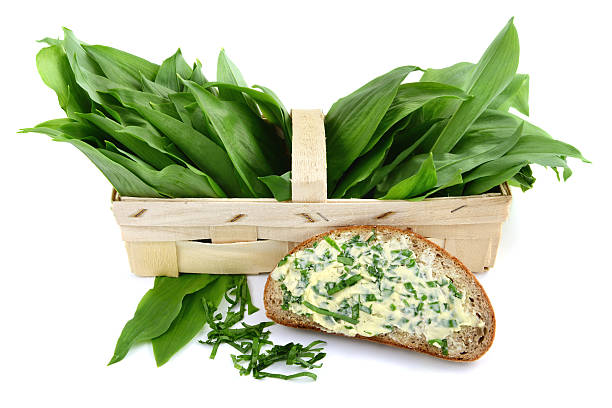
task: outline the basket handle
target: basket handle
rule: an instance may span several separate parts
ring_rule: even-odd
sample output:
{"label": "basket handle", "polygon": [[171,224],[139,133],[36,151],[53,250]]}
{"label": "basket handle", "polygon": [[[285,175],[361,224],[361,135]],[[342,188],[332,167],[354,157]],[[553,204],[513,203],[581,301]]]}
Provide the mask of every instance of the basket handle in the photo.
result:
{"label": "basket handle", "polygon": [[291,179],[292,191],[292,201],[302,203],[326,203],[327,197],[326,143],[325,138],[324,117],[322,111],[318,109],[307,110],[301,109],[295,109],[291,111],[292,121],[292,175]]}

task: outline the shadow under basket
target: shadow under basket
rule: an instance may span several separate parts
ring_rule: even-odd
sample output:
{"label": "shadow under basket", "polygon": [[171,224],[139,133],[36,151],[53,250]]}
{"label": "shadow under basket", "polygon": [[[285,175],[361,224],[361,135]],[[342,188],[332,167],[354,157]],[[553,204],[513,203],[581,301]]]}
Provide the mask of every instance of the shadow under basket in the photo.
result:
{"label": "shadow under basket", "polygon": [[292,202],[279,202],[273,199],[235,198],[199,198],[169,199],[130,197],[121,197],[113,190],[112,208],[125,242],[132,272],[141,276],[176,276],[180,273],[253,274],[270,272],[291,248],[314,235],[342,226],[357,225],[387,225],[409,229],[426,237],[458,258],[473,272],[483,272],[494,266],[503,223],[507,219],[512,198],[509,187],[505,183],[499,187],[499,192],[473,196],[432,198],[417,202],[398,200],[356,199],[327,199],[325,138],[323,115],[320,110],[292,110]]}

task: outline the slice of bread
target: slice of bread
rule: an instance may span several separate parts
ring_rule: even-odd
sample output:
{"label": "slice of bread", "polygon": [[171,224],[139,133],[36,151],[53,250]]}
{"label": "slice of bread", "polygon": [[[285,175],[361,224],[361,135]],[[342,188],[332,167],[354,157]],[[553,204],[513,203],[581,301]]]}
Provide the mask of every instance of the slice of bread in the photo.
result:
{"label": "slice of bread", "polygon": [[[315,246],[327,236],[333,239],[340,239],[347,234],[359,234],[365,237],[372,235],[372,231],[376,230],[376,239],[380,242],[402,239],[409,239],[412,251],[418,260],[424,253],[430,257],[431,272],[435,278],[444,277],[450,278],[456,289],[462,293],[462,306],[466,312],[478,317],[480,324],[472,326],[461,326],[446,338],[446,351],[439,345],[427,340],[424,334],[419,334],[403,331],[396,326],[390,331],[373,336],[364,336],[357,334],[353,337],[417,351],[444,359],[456,361],[473,361],[481,357],[491,346],[495,333],[495,320],[493,308],[483,288],[473,275],[460,261],[438,246],[425,238],[408,230],[384,226],[350,226],[336,229],[316,236],[303,242],[290,251],[288,255]],[[264,304],[268,318],[278,323],[286,326],[316,330],[335,334],[346,335],[341,333],[335,333],[315,322],[311,316],[296,313],[283,307],[283,290],[281,282],[274,279],[271,272],[267,280],[264,293]]]}

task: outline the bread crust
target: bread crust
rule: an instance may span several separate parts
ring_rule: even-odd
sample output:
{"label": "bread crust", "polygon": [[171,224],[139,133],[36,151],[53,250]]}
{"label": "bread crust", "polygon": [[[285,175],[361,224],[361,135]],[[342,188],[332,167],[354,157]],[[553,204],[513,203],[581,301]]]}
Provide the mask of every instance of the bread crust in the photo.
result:
{"label": "bread crust", "polygon": [[[488,330],[485,330],[484,341],[476,354],[457,357],[443,355],[440,349],[427,343],[416,346],[403,343],[394,339],[391,333],[404,333],[396,329],[392,332],[370,337],[358,335],[353,337],[360,339],[424,353],[441,359],[458,362],[463,361],[475,361],[484,355],[490,348],[493,342],[495,335],[496,322],[494,312],[490,301],[482,286],[475,277],[461,261],[436,244],[409,229],[403,229],[392,226],[380,226],[363,225],[359,226],[349,226],[337,228],[314,236],[293,248],[288,255],[309,247],[315,242],[320,241],[324,236],[338,234],[344,232],[351,232],[358,233],[369,232],[375,229],[377,233],[393,233],[410,235],[412,239],[420,241],[440,254],[460,269],[470,282],[482,296],[487,309],[487,317],[489,321],[486,325]],[[271,303],[273,287],[277,283],[269,274],[264,291],[264,305],[267,317],[279,324],[291,327],[309,329],[315,331],[352,338],[343,334],[325,331],[321,326],[311,320],[291,312],[286,312],[300,319],[285,319],[275,313]],[[296,320],[303,320],[297,324]]]}

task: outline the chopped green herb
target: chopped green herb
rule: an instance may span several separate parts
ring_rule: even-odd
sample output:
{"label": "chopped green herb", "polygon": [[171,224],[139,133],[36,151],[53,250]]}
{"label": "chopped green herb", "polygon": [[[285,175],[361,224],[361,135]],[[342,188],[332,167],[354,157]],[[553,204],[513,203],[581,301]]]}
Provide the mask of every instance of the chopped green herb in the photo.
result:
{"label": "chopped green herb", "polygon": [[279,267],[287,263],[288,261],[289,255],[286,256],[282,259],[279,262],[277,266],[279,266]]}
{"label": "chopped green herb", "polygon": [[390,308],[393,312],[394,311],[398,308],[394,305],[396,304],[390,304]]}
{"label": "chopped green herb", "polygon": [[424,305],[423,301],[422,303],[421,301],[418,305],[416,310],[419,311],[421,311],[423,309]]}
{"label": "chopped green herb", "polygon": [[381,245],[379,244],[372,246],[371,249],[377,252],[382,253],[383,251],[383,249]]}
{"label": "chopped green herb", "polygon": [[337,258],[338,262],[339,262],[345,265],[353,265],[354,261],[355,260],[351,257],[345,256],[338,256]]}
{"label": "chopped green herb", "polygon": [[376,230],[374,227],[372,230],[372,235],[365,241],[369,244],[375,240],[377,239]]}
{"label": "chopped green herb", "polygon": [[359,305],[360,310],[366,313],[371,314],[372,314],[372,312],[371,307],[368,307],[362,304]]}
{"label": "chopped green herb", "polygon": [[367,294],[366,297],[366,301],[377,301],[377,299],[375,295],[373,294]]}
{"label": "chopped green herb", "polygon": [[324,236],[324,239],[328,244],[339,252],[342,252],[341,248],[338,245],[335,240],[328,236]]}
{"label": "chopped green herb", "polygon": [[448,355],[448,349],[447,340],[445,339],[433,339],[428,341],[429,345],[433,345],[437,344],[441,349],[443,355]]}
{"label": "chopped green herb", "polygon": [[324,309],[311,304],[307,301],[303,301],[303,305],[316,312],[320,314],[332,317],[336,319],[343,320],[353,324],[358,324],[358,320],[351,317],[347,316]]}
{"label": "chopped green herb", "polygon": [[354,304],[351,309],[351,314],[353,319],[358,319],[359,317],[359,312],[360,310],[359,303]]}
{"label": "chopped green herb", "polygon": [[289,308],[291,303],[302,303],[302,296],[294,296],[288,289],[285,284],[281,284],[281,288],[283,292],[283,302],[281,306],[282,310],[289,310]]}
{"label": "chopped green herb", "polygon": [[416,291],[414,287],[411,282],[407,282],[405,283],[404,284],[405,288],[412,294],[416,297],[417,295]]}
{"label": "chopped green herb", "polygon": [[461,299],[463,296],[463,294],[459,291],[457,289],[452,282],[449,282],[448,286],[453,295],[454,296]]}
{"label": "chopped green herb", "polygon": [[372,276],[378,280],[382,279],[384,275],[383,271],[380,268],[373,265],[369,265],[367,268],[368,273]]}
{"label": "chopped green herb", "polygon": [[446,321],[445,325],[448,327],[453,328],[458,326],[457,321],[453,319]]}
{"label": "chopped green herb", "polygon": [[347,279],[343,280],[342,280],[334,284],[334,282],[327,290],[328,295],[332,295],[346,288],[354,285],[363,278],[361,275],[355,275]]}
{"label": "chopped green herb", "polygon": [[426,282],[427,286],[431,287],[435,287],[437,286],[437,282],[435,281],[428,281]]}

